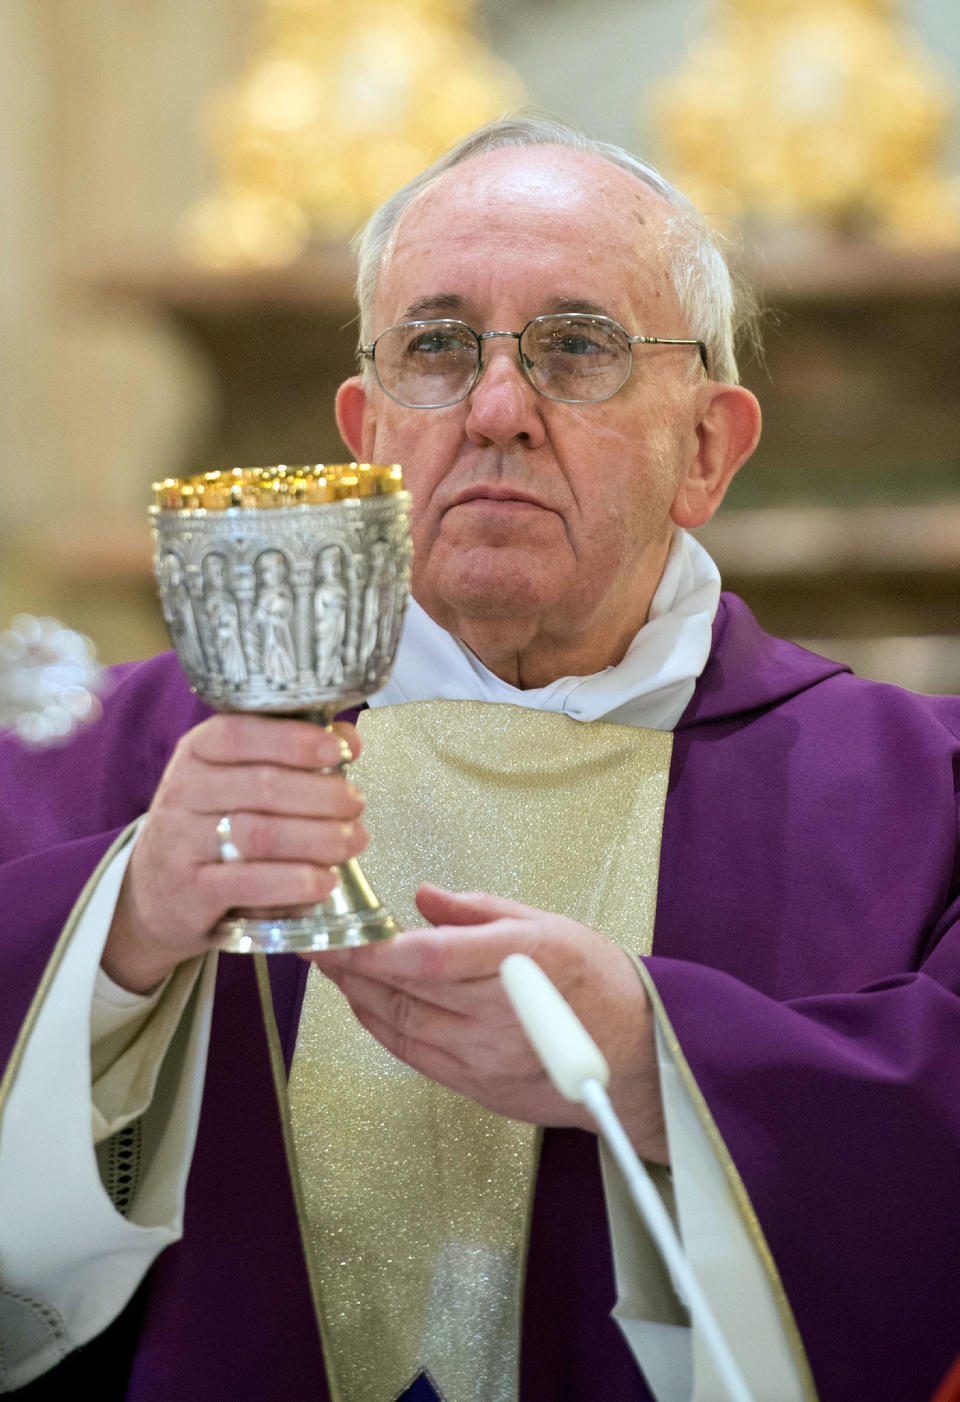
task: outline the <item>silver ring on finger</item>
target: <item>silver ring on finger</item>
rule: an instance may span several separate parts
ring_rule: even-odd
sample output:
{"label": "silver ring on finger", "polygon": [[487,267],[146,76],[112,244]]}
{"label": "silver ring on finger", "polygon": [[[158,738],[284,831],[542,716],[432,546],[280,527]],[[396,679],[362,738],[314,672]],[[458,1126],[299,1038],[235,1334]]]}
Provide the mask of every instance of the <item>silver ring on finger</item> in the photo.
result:
{"label": "silver ring on finger", "polygon": [[229,815],[223,815],[216,825],[216,836],[219,850],[220,860],[226,863],[243,861],[242,854],[233,840],[231,819]]}

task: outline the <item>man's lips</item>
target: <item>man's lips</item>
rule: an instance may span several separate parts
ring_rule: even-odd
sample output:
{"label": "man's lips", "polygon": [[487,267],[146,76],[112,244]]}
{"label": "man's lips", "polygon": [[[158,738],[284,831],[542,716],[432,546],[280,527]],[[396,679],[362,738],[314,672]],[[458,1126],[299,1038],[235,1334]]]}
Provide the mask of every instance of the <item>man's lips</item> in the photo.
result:
{"label": "man's lips", "polygon": [[530,507],[546,510],[554,510],[551,506],[531,494],[518,489],[501,485],[486,487],[476,487],[465,489],[456,495],[450,503],[447,509],[471,503],[490,507],[515,508]]}

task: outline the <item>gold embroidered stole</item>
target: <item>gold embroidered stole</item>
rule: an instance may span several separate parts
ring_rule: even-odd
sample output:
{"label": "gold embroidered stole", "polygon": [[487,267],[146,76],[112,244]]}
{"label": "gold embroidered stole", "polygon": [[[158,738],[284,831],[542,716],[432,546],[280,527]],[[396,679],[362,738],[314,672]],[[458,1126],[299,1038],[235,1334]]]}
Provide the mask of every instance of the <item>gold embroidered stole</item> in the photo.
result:
{"label": "gold embroidered stole", "polygon": [[[391,1056],[356,1022],[339,990],[311,969],[290,1082],[291,1115],[307,1220],[305,1234],[321,1289],[318,1310],[334,1402],[391,1402],[421,1367],[428,1369],[448,1402],[512,1402],[516,1399],[520,1296],[539,1138],[534,1127],[498,1116],[417,1074]],[[371,842],[362,864],[380,898],[406,929],[424,925],[412,899],[424,879],[455,890],[483,890],[575,918],[640,954],[650,952],[672,735],[485,702],[429,701],[372,709],[360,716],[365,749],[351,774],[366,796]]]}

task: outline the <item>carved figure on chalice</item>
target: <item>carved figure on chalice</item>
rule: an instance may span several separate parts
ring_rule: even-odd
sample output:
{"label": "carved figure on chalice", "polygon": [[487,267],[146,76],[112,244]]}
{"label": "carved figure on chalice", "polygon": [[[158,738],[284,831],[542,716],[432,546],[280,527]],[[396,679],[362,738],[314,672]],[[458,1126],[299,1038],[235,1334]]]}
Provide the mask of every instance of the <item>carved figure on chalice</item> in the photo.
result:
{"label": "carved figure on chalice", "polygon": [[297,680],[297,670],[293,632],[294,597],[290,584],[287,561],[281,552],[271,549],[259,557],[257,564],[259,583],[254,618],[257,634],[258,653],[261,660],[263,673],[269,686],[285,690]]}
{"label": "carved figure on chalice", "polygon": [[369,673],[371,666],[375,664],[380,623],[383,610],[382,590],[384,583],[389,546],[385,540],[374,540],[370,548],[367,574],[364,587],[360,636],[360,657],[365,673]]}
{"label": "carved figure on chalice", "polygon": [[387,551],[380,577],[380,608],[376,646],[378,652],[389,651],[391,655],[395,653],[399,642],[400,628],[403,617],[403,607],[398,610],[397,592],[394,577],[396,563],[391,553]]}
{"label": "carved figure on chalice", "polygon": [[202,675],[205,669],[205,662],[196,617],[186,584],[182,562],[174,552],[168,552],[161,558],[160,567],[164,580],[162,595],[164,616],[168,630],[187,676]]}
{"label": "carved figure on chalice", "polygon": [[[222,677],[228,687],[241,687],[247,680],[247,668],[243,647],[240,617],[238,603],[229,582],[230,578],[226,557],[218,552],[211,552],[203,558],[201,572],[204,582],[204,605]],[[175,648],[179,651],[177,639],[172,637]]]}
{"label": "carved figure on chalice", "polygon": [[348,596],[343,577],[343,556],[339,546],[331,545],[320,552],[318,563],[320,581],[315,591],[314,601],[315,632],[317,655],[317,678],[322,684],[332,685],[342,683],[344,675],[344,644],[346,635]]}
{"label": "carved figure on chalice", "polygon": [[[387,683],[406,603],[410,569],[409,502],[398,466],[350,465],[238,469],[157,483],[152,514],[155,572],[171,636],[196,692],[217,709],[306,718],[324,725]],[[325,902],[304,907],[229,911],[213,933],[221,948],[237,952],[304,950],[368,943],[396,933],[395,921],[381,906],[354,859],[338,868],[339,884]],[[185,577],[203,580],[202,650],[182,620]],[[166,562],[175,555],[179,569]]]}

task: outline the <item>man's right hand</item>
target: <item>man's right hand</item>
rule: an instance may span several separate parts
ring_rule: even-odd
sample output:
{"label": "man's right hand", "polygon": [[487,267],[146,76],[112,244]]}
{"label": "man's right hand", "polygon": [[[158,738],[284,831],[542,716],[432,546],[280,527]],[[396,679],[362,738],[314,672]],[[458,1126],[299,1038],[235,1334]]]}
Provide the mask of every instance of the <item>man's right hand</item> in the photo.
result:
{"label": "man's right hand", "polygon": [[[365,800],[341,775],[316,772],[337,765],[342,757],[341,736],[356,758],[362,742],[353,726],[338,721],[333,734],[305,721],[233,714],[214,716],[183,736],[165,771],[136,840],[101,963],[108,976],[131,992],[147,992],[184,960],[211,949],[209,931],[226,911],[237,906],[283,906],[316,903],[328,898],[337,881],[330,867],[366,850],[367,832],[359,819]],[[228,862],[221,860],[216,828],[224,814],[231,818],[232,838],[244,860]]]}

